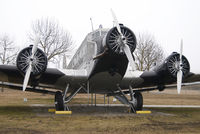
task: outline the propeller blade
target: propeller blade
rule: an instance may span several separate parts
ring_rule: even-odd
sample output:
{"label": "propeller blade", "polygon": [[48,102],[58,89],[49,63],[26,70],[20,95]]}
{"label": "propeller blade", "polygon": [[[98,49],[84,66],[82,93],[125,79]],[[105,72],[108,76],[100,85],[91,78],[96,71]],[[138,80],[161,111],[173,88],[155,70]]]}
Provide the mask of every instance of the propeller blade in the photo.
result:
{"label": "propeller blade", "polygon": [[183,46],[183,40],[181,40],[180,51],[180,64],[179,64],[181,67],[182,63],[182,58]]}
{"label": "propeller blade", "polygon": [[39,36],[36,36],[34,44],[32,48],[32,53],[31,57],[32,59],[34,55],[37,50],[37,48],[39,41]]}
{"label": "propeller blade", "polygon": [[24,92],[28,84],[29,78],[31,73],[32,67],[32,61],[31,61],[27,70],[25,76],[23,84],[23,90]]}
{"label": "propeller blade", "polygon": [[183,73],[182,70],[179,70],[177,74],[177,91],[179,95],[181,91],[182,77]]}
{"label": "propeller blade", "polygon": [[132,56],[129,46],[126,44],[125,43],[123,49],[124,47],[124,51],[126,55],[133,70],[135,71],[136,69],[135,63]]}
{"label": "propeller blade", "polygon": [[182,58],[183,46],[183,42],[181,39],[180,51],[180,55],[179,60],[180,58],[179,65],[179,71],[177,73],[177,91],[179,95],[181,91],[182,79],[183,75],[182,68]]}
{"label": "propeller blade", "polygon": [[25,91],[26,87],[27,87],[30,76],[32,69],[32,61],[36,51],[37,51],[37,47],[39,42],[39,36],[37,35],[35,39],[34,46],[33,44],[32,50],[32,54],[30,58],[29,65],[29,66],[27,70],[24,78],[23,87],[23,91]]}
{"label": "propeller blade", "polygon": [[113,10],[111,8],[111,11],[113,18],[114,21],[118,31],[120,34],[121,36],[122,34],[121,29],[116,16]]}

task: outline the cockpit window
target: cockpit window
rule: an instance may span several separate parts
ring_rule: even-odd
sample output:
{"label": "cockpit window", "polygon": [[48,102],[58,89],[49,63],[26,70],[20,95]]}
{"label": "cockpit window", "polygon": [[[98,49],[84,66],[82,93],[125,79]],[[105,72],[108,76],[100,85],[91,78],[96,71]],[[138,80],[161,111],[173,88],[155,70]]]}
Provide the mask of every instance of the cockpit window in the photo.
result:
{"label": "cockpit window", "polygon": [[92,33],[92,40],[94,40],[100,37],[101,36],[105,36],[106,34],[108,32],[102,29],[98,29],[98,30]]}

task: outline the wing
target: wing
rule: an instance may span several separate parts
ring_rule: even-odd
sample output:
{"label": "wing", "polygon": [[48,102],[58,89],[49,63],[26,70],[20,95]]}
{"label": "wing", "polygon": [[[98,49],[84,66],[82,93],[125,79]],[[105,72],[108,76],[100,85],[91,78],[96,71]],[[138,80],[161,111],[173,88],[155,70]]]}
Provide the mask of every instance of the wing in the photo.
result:
{"label": "wing", "polygon": [[[47,68],[45,72],[43,73],[39,77],[34,79],[30,79],[29,84],[29,86],[45,87],[50,88],[63,90],[66,88],[67,84],[68,83],[69,83],[71,87],[70,89],[76,88],[80,87],[80,84],[85,82],[86,80],[87,82],[87,74],[85,70],[60,70],[53,68]],[[5,82],[12,84],[20,84],[17,86],[22,86],[24,78],[23,74],[18,70],[16,66],[6,65],[0,65],[0,81]],[[32,90],[30,91],[34,91],[36,90]]]}
{"label": "wing", "polygon": [[[164,60],[164,61],[160,66],[156,67],[151,71],[140,73],[142,74],[138,77],[133,77],[133,71],[129,70],[126,73],[120,85],[121,88],[126,89],[131,87],[136,89],[138,89],[134,91],[146,91],[153,90],[157,89],[161,91],[169,87],[176,87],[177,75],[179,68],[179,54],[174,52]],[[200,83],[200,76],[199,74],[195,74],[190,72],[190,66],[188,61],[185,56],[182,56],[182,63],[183,81],[182,86],[198,84]],[[140,89],[142,90],[137,90]]]}
{"label": "wing", "polygon": [[[167,88],[172,88],[172,87],[176,88],[177,87],[176,83],[176,79],[171,77],[172,78],[168,77],[168,79],[165,79],[165,77],[160,77],[159,74],[154,71],[146,72],[142,73],[140,77],[132,77],[131,73],[133,72],[129,71],[129,73],[127,73],[121,82],[120,87],[124,89],[126,89],[130,88],[130,85],[134,90],[134,92],[138,92],[137,91],[141,92],[148,91],[157,90],[161,91]],[[198,74],[190,73],[187,77],[183,79],[183,81],[182,86],[197,85],[199,85],[200,83],[200,74]],[[126,92],[129,93],[129,92],[130,91]]]}

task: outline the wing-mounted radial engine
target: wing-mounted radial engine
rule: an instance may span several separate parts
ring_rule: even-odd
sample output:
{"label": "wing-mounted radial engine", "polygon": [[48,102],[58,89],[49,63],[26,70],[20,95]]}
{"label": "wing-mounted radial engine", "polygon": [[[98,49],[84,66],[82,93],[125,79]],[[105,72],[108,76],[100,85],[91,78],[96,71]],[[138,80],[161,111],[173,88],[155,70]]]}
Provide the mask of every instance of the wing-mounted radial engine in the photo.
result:
{"label": "wing-mounted radial engine", "polygon": [[[173,78],[177,78],[177,74],[179,70],[180,58],[179,59],[180,55],[181,54],[179,54],[175,52],[173,53],[167,58],[165,62],[166,62],[167,71]],[[181,69],[183,73],[183,78],[187,77],[190,71],[190,65],[186,57],[184,56],[182,56],[182,62]]]}
{"label": "wing-mounted radial engine", "polygon": [[[33,56],[32,53],[33,45],[29,45],[31,46],[27,47],[20,51],[20,52],[17,57],[16,63],[17,67],[22,74],[23,75],[25,76],[27,71],[30,70],[30,75],[32,80],[34,80],[34,81],[39,79],[42,73],[45,72],[45,71],[47,67],[47,62],[48,64],[47,58],[45,54],[41,49],[37,48]],[[31,65],[31,70],[30,68]],[[34,84],[33,82],[32,84]]]}
{"label": "wing-mounted radial engine", "polygon": [[182,55],[182,64],[180,61],[180,54],[176,52],[174,52],[169,56],[167,57],[163,64],[162,64],[157,68],[154,70],[161,76],[161,80],[162,78],[166,78],[165,81],[170,80],[171,80],[172,77],[172,80],[176,80],[178,75],[177,75],[180,69],[181,71],[182,69],[182,77],[183,79],[188,76],[188,75],[190,71],[190,65],[186,57]]}
{"label": "wing-mounted radial engine", "polygon": [[136,39],[135,35],[130,29],[126,27],[121,24],[119,25],[120,27],[121,33],[119,33],[119,32],[117,28],[118,27],[112,27],[114,28],[110,29],[106,36],[104,38],[103,42],[103,46],[108,48],[109,51],[116,54],[123,54],[123,55],[125,54],[124,47],[126,45],[128,45],[129,48],[131,53],[133,53],[136,47]]}

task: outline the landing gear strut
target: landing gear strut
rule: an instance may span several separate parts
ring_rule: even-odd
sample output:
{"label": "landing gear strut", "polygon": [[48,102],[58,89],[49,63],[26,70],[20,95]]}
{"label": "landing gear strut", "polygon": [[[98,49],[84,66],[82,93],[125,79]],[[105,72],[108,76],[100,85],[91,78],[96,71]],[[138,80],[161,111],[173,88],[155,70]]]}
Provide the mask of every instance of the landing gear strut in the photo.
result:
{"label": "landing gear strut", "polygon": [[132,94],[130,94],[131,98],[131,100],[129,102],[133,104],[135,108],[136,111],[141,110],[142,110],[143,106],[143,98],[141,93],[140,92],[136,92]]}
{"label": "landing gear strut", "polygon": [[68,91],[69,87],[69,84],[68,84],[64,92],[62,93],[59,91],[56,92],[55,97],[55,105],[56,111],[67,111],[65,110],[69,111],[69,109],[67,105],[66,104],[71,101],[74,96],[83,88],[82,86],[79,88],[75,90],[75,89],[73,90],[69,96],[67,96]]}
{"label": "landing gear strut", "polygon": [[121,102],[124,104],[128,104],[130,106],[131,110],[132,113],[136,113],[137,110],[142,110],[143,106],[143,98],[141,93],[139,92],[133,92],[132,88],[130,86],[129,91],[131,99],[130,102],[128,99],[125,95],[124,93],[119,86],[117,86],[121,94],[115,95],[115,99],[116,98]]}

